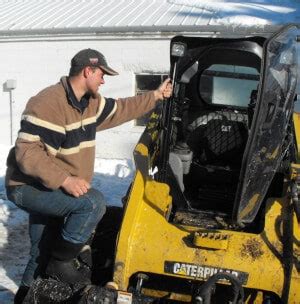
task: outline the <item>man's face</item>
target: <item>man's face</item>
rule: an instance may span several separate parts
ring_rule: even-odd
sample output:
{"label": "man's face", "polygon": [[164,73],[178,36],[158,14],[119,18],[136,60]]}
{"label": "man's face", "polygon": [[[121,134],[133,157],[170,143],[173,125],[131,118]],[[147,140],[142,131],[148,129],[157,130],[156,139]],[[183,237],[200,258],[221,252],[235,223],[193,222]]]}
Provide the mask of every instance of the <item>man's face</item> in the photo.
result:
{"label": "man's face", "polygon": [[105,83],[104,79],[104,75],[103,71],[100,68],[96,67],[98,68],[87,67],[87,71],[86,76],[87,74],[86,80],[86,84],[89,95],[90,94],[94,97],[98,96],[97,95],[98,90],[101,85]]}

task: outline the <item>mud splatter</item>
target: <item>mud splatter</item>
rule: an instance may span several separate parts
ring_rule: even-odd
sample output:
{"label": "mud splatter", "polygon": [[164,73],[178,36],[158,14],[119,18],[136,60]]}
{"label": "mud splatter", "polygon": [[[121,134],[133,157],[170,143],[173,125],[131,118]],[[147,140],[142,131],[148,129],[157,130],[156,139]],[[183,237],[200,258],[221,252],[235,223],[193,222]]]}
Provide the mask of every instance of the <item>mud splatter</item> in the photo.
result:
{"label": "mud splatter", "polygon": [[257,259],[263,255],[264,253],[261,247],[261,243],[258,240],[254,239],[250,239],[244,244],[242,244],[241,256],[245,257],[249,257],[253,259],[253,260]]}

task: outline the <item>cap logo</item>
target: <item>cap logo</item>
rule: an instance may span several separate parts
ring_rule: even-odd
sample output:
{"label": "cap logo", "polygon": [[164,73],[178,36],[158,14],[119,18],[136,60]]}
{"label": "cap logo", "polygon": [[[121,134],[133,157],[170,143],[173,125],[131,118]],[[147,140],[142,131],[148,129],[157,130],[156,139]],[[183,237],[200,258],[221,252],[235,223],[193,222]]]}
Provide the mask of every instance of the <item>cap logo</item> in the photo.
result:
{"label": "cap logo", "polygon": [[89,58],[90,63],[93,65],[99,64],[98,63],[98,58]]}

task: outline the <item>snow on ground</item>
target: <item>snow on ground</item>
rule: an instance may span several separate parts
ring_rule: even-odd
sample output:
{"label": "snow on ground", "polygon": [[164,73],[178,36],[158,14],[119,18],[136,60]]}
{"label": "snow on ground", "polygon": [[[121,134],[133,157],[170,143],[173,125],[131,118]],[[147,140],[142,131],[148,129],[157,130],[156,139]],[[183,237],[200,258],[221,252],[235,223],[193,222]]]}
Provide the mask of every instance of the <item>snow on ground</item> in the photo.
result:
{"label": "snow on ground", "polygon": [[[29,243],[27,228],[27,224],[28,218],[26,213],[7,200],[5,192],[4,182],[4,178],[6,167],[6,158],[10,147],[6,146],[0,145],[0,304],[8,304],[13,303],[13,298],[19,284],[28,259]],[[97,158],[95,164],[95,174],[92,185],[103,193],[109,205],[121,206],[121,199],[126,193],[128,187],[133,175],[133,166],[131,160],[113,159],[101,159]]]}

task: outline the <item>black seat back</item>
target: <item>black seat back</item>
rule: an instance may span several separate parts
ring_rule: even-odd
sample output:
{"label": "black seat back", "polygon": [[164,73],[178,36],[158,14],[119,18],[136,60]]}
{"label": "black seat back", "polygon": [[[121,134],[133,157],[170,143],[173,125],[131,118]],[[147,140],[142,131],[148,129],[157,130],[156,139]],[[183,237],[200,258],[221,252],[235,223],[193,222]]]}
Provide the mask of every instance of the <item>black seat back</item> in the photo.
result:
{"label": "black seat back", "polygon": [[188,137],[187,143],[194,153],[194,155],[201,163],[206,164],[227,165],[239,163],[241,162],[248,134],[247,127],[244,121],[240,119],[232,120],[228,119],[229,116],[227,112],[226,115],[218,113],[210,113],[207,118],[197,119],[203,122],[196,127],[194,123],[194,128]]}

